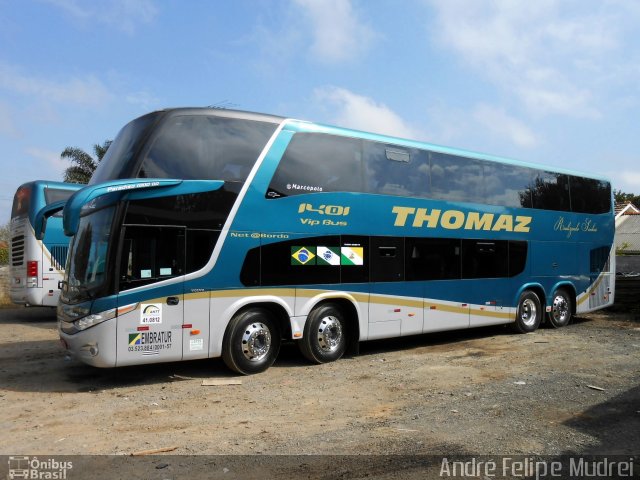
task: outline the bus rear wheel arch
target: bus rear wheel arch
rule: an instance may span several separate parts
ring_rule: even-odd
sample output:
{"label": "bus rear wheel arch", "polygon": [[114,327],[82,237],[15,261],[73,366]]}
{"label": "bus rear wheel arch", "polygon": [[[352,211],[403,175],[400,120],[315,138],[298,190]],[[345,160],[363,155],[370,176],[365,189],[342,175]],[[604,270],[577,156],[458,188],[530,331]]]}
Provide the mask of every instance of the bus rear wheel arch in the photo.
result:
{"label": "bus rear wheel arch", "polygon": [[537,293],[532,290],[525,290],[520,296],[517,307],[515,320],[513,327],[518,333],[529,333],[535,331],[539,326],[542,320],[543,312],[541,301]]}
{"label": "bus rear wheel arch", "polygon": [[548,324],[554,328],[559,328],[568,325],[572,317],[574,305],[573,295],[565,288],[559,288],[552,294],[551,309],[547,316]]}
{"label": "bus rear wheel arch", "polygon": [[318,364],[334,361],[342,357],[346,351],[349,332],[345,314],[340,306],[330,301],[316,306],[309,315],[305,324],[303,338],[297,342],[302,355],[311,362]]}
{"label": "bus rear wheel arch", "polygon": [[222,356],[225,363],[231,370],[244,375],[259,373],[266,370],[274,363],[279,351],[281,339],[278,323],[271,311],[263,308],[249,308],[236,314],[229,323],[224,335],[222,349]]}

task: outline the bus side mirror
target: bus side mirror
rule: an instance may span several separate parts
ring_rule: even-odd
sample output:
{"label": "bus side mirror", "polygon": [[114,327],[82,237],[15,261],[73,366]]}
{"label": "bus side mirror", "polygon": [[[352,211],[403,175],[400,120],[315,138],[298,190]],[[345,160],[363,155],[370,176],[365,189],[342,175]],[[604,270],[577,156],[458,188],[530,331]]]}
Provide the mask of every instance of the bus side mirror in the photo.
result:
{"label": "bus side mirror", "polygon": [[42,240],[45,234],[47,221],[49,217],[61,211],[64,207],[66,203],[66,200],[60,200],[62,201],[54,202],[45,206],[36,213],[34,220],[34,231],[36,239]]}

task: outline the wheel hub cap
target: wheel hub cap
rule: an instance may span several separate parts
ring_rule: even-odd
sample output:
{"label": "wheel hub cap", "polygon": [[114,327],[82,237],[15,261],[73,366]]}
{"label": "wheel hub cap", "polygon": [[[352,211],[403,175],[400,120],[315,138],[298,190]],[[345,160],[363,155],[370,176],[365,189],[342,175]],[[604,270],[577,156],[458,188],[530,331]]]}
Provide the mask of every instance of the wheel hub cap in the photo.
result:
{"label": "wheel hub cap", "polygon": [[339,348],[342,338],[342,328],[340,323],[336,317],[328,316],[321,320],[318,331],[318,341],[321,349],[326,352],[333,352]]}
{"label": "wheel hub cap", "polygon": [[530,326],[534,324],[536,319],[537,311],[535,303],[529,299],[525,299],[522,304],[521,315],[522,320],[525,325]]}
{"label": "wheel hub cap", "polygon": [[560,322],[564,322],[568,316],[569,310],[568,304],[566,300],[563,296],[558,296],[554,298],[552,309],[552,312],[554,319]]}
{"label": "wheel hub cap", "polygon": [[255,361],[259,361],[268,355],[271,348],[271,335],[269,329],[262,323],[253,323],[247,327],[242,338],[242,350],[244,355],[248,360]]}

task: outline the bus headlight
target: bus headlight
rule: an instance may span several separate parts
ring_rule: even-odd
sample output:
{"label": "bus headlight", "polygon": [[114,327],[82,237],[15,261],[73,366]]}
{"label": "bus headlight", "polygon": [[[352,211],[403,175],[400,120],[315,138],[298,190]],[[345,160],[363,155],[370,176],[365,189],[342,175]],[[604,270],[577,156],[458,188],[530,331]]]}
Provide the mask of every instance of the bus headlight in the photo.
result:
{"label": "bus headlight", "polygon": [[71,322],[76,319],[80,317],[84,317],[88,315],[90,311],[89,306],[85,304],[83,305],[66,305],[59,303],[57,309],[57,313],[58,317],[62,317],[67,322]]}
{"label": "bus headlight", "polygon": [[96,314],[90,314],[85,317],[75,321],[73,323],[77,331],[82,331],[101,323],[107,320],[114,318],[116,315],[116,309],[112,309],[107,311]]}

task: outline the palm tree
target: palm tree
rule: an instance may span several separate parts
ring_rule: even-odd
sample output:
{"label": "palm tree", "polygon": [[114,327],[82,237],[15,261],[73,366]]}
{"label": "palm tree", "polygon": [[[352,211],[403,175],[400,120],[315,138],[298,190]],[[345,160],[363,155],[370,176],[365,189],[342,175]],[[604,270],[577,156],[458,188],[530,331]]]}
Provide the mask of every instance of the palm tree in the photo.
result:
{"label": "palm tree", "polygon": [[95,158],[90,155],[78,147],[66,147],[61,154],[61,158],[67,159],[74,164],[66,169],[64,173],[64,182],[87,184],[102,158],[103,158],[112,142],[111,140],[107,140],[101,145],[96,143],[93,147]]}

